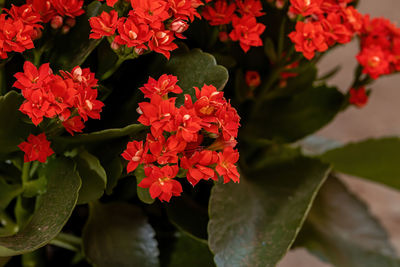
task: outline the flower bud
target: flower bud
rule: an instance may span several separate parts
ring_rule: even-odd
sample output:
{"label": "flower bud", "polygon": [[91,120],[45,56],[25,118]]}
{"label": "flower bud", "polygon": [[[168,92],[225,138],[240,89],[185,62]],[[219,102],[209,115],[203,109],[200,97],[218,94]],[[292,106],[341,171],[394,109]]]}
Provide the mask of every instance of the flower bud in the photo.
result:
{"label": "flower bud", "polygon": [[110,46],[112,48],[110,49],[117,50],[119,49],[121,45],[113,41]]}
{"label": "flower bud", "polygon": [[181,33],[187,30],[188,26],[187,22],[184,20],[180,19],[176,19],[169,25],[169,29],[177,33]]}
{"label": "flower bud", "polygon": [[64,25],[61,30],[62,34],[66,34],[70,31],[70,27],[68,25]]}
{"label": "flower bud", "polygon": [[58,29],[62,27],[63,23],[63,18],[60,16],[54,16],[51,20],[50,24],[53,29]]}
{"label": "flower bud", "polygon": [[76,25],[76,21],[75,18],[68,18],[65,20],[65,24],[72,28],[73,27]]}
{"label": "flower bud", "polygon": [[229,37],[227,32],[223,31],[221,32],[219,32],[219,39],[221,42],[225,42],[229,40]]}

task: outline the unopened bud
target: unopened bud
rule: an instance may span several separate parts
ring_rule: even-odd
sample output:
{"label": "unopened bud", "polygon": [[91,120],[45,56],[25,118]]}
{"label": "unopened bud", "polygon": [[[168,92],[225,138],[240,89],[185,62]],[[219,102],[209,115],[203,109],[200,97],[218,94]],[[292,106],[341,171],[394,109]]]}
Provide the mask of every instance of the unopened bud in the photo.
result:
{"label": "unopened bud", "polygon": [[73,27],[76,25],[76,21],[75,18],[68,18],[65,20],[65,24],[72,28]]}
{"label": "unopened bud", "polygon": [[177,33],[181,33],[187,30],[188,26],[187,22],[181,19],[176,19],[170,24],[169,28],[170,30],[175,32]]}
{"label": "unopened bud", "polygon": [[61,34],[66,34],[70,31],[70,27],[68,25],[64,25],[62,28],[61,32],[63,33]]}
{"label": "unopened bud", "polygon": [[136,48],[135,46],[134,51],[137,55],[142,55],[143,54],[145,50],[142,48]]}
{"label": "unopened bud", "polygon": [[229,40],[229,36],[228,36],[227,32],[221,31],[223,32],[219,32],[219,39],[221,42],[225,42]]}
{"label": "unopened bud", "polygon": [[120,48],[120,44],[117,43],[113,41],[110,46],[112,48],[110,49],[117,50]]}
{"label": "unopened bud", "polygon": [[60,16],[54,16],[51,20],[50,24],[53,29],[58,29],[62,27],[63,23],[63,18]]}

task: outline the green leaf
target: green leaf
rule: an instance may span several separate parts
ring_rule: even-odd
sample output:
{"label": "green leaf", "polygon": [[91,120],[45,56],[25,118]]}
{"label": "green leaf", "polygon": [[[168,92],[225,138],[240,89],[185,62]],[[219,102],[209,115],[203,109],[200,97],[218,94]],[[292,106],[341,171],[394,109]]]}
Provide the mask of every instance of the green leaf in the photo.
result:
{"label": "green leaf", "polygon": [[106,173],[104,169],[101,165],[97,157],[96,157],[85,150],[82,150],[74,159],[77,165],[77,169],[82,181],[82,185],[79,192],[79,196],[77,204],[85,204],[98,199],[103,195],[105,190],[107,181],[107,177]]}
{"label": "green leaf", "polygon": [[88,260],[94,265],[99,267],[120,266],[118,267],[131,266],[135,266],[148,267],[159,266],[158,257],[159,253],[155,236],[155,232],[139,208],[130,204],[122,203],[102,204],[94,202],[90,204],[90,213],[89,218],[83,230],[83,240],[84,252]]}
{"label": "green leaf", "polygon": [[21,185],[17,184],[8,184],[1,176],[0,178],[0,210],[4,210],[15,197],[22,193],[22,189]]}
{"label": "green leaf", "polygon": [[24,122],[23,121],[24,115],[18,110],[23,101],[23,97],[19,94],[14,91],[11,91],[4,96],[0,96],[0,157],[3,157],[8,154],[19,150],[18,145],[25,140],[31,131],[32,126]]}
{"label": "green leaf", "polygon": [[400,261],[391,245],[388,237],[385,231],[378,221],[369,213],[367,206],[356,197],[348,191],[344,184],[334,177],[330,177],[321,189],[316,199],[307,219],[305,226],[296,242],[301,246],[304,246],[315,254],[332,263],[336,266],[345,267],[364,267],[387,266],[400,266]]}
{"label": "green leaf", "polygon": [[400,139],[395,137],[390,138],[371,139],[355,143],[351,143],[342,147],[328,151],[321,156],[321,160],[332,163],[335,170],[341,172],[360,177],[369,179],[376,182],[382,183],[393,188],[400,189],[400,166],[398,160],[400,157]]}
{"label": "green leaf", "polygon": [[91,53],[100,43],[103,39],[89,39],[91,28],[89,23],[89,19],[94,16],[100,15],[104,10],[109,9],[106,5],[94,0],[86,9],[85,14],[77,18],[76,24],[67,35],[63,35],[56,41],[55,50],[52,54],[50,62],[65,70],[70,70],[76,66],[81,65]]}
{"label": "green leaf", "polygon": [[206,242],[207,238],[207,230],[208,218],[207,209],[203,207],[185,194],[177,198],[173,199],[166,207],[167,214],[172,223],[179,229],[185,233],[195,238],[201,239]]}
{"label": "green leaf", "polygon": [[[151,204],[154,203],[155,199],[152,198],[149,192],[149,188],[142,188],[138,186],[137,187],[137,195],[139,199],[143,202],[147,204]],[[139,165],[135,171],[134,173],[136,178],[137,184],[137,185],[146,177],[145,174],[143,165]]]}
{"label": "green leaf", "polygon": [[57,150],[63,151],[66,147],[71,145],[76,146],[81,144],[85,144],[99,142],[103,142],[109,140],[123,137],[137,134],[146,129],[147,127],[141,124],[133,124],[127,126],[123,128],[110,129],[84,134],[66,137],[57,137],[53,138],[53,144]]}
{"label": "green leaf", "polygon": [[213,256],[208,247],[205,243],[195,240],[182,233],[178,232],[177,235],[177,240],[174,245],[174,249],[171,255],[170,261],[168,265],[170,267],[214,267]]}
{"label": "green leaf", "polygon": [[118,157],[117,157],[112,160],[106,163],[104,166],[105,172],[106,170],[107,178],[106,192],[109,196],[110,195],[117,184],[122,174],[123,170],[123,166],[120,158]]}
{"label": "green leaf", "polygon": [[318,160],[299,156],[285,159],[278,163],[272,164],[256,171],[249,170],[237,185],[233,183],[215,185],[211,194],[209,206],[210,221],[208,226],[209,240],[209,245],[215,256],[214,260],[217,266],[244,266],[261,267],[275,266],[282,257],[288,250],[294,241],[306,217],[315,196],[325,179],[330,168]]}
{"label": "green leaf", "polygon": [[[210,85],[214,85],[218,90],[222,90],[228,81],[228,72],[226,68],[220,65],[218,65],[214,57],[210,54],[204,52],[199,49],[194,49],[192,50],[175,53],[166,64],[165,73],[174,75],[178,77],[178,84],[182,89],[184,94],[189,94],[194,98],[194,92],[193,87],[195,86],[200,88],[205,84]],[[183,103],[183,93],[179,99],[178,97],[177,103]]]}
{"label": "green leaf", "polygon": [[[285,142],[291,142],[302,138],[316,131],[331,121],[340,110],[344,100],[344,96],[337,89],[324,86],[314,88],[310,88],[292,96],[266,100],[260,106],[254,113],[245,129],[245,134],[248,139],[261,138],[268,139],[272,139]],[[259,124],[262,120],[262,125]]]}
{"label": "green leaf", "polygon": [[45,245],[59,233],[71,214],[76,204],[78,197],[78,192],[81,184],[80,179],[71,160],[64,158],[57,158],[48,162],[45,170],[45,174],[48,180],[48,184],[47,193],[41,196],[38,200],[37,208],[31,219],[23,229],[15,235],[7,237],[0,237],[0,256],[11,256],[26,253],[37,249]]}

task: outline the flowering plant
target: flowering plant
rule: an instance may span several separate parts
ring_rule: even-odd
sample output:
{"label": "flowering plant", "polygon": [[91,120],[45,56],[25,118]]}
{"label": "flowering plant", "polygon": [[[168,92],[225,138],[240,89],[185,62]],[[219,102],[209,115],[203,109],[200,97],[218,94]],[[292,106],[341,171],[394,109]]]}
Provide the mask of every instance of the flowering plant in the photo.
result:
{"label": "flowering plant", "polygon": [[[400,261],[389,242],[384,229],[369,213],[362,202],[350,193],[335,174],[340,172],[354,175],[400,189],[397,179],[400,141],[397,137],[368,140],[338,147],[337,143],[318,139],[311,135],[326,125],[339,113],[352,106],[360,108],[367,104],[373,82],[380,77],[400,71],[400,29],[386,19],[359,13],[354,0],[26,0],[14,1],[0,0],[0,261],[5,266],[43,266],[275,266],[291,247],[302,247],[337,266],[400,266]],[[361,51],[354,57],[358,62],[351,88],[337,88],[326,85],[326,80],[335,74],[335,70],[323,76],[317,74],[317,62],[333,47],[347,43],[356,38]]]}

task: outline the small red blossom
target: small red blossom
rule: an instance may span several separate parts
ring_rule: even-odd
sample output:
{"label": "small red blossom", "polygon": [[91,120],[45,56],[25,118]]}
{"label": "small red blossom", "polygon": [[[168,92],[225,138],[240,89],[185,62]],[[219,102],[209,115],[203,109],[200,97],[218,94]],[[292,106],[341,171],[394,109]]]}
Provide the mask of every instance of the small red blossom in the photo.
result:
{"label": "small red blossom", "polygon": [[127,146],[126,150],[122,153],[122,157],[128,160],[127,171],[129,173],[135,170],[138,166],[138,165],[142,163],[144,159],[144,154],[146,154],[148,149],[147,146],[143,146],[143,141],[140,142],[136,141],[132,141],[127,144]]}
{"label": "small red blossom", "polygon": [[215,180],[219,179],[215,172],[215,171],[210,167],[218,162],[218,157],[217,152],[208,150],[203,150],[200,152],[195,152],[190,158],[184,157],[181,160],[181,168],[188,170],[187,174],[187,178],[190,183],[194,186],[201,180],[207,180],[211,178]]}
{"label": "small red blossom", "polygon": [[26,89],[36,89],[42,87],[43,84],[48,82],[51,77],[52,71],[48,63],[41,65],[38,70],[30,61],[26,61],[23,66],[24,72],[15,73],[14,77],[18,80],[12,85],[15,87],[23,91]]}
{"label": "small red blossom", "polygon": [[28,136],[27,141],[20,144],[17,146],[25,153],[24,158],[24,162],[38,161],[44,163],[46,162],[48,156],[49,156],[55,153],[54,152],[50,147],[50,143],[46,138],[46,134],[42,133],[37,136],[31,134]]}
{"label": "small red blossom", "polygon": [[164,96],[171,92],[177,94],[182,93],[182,89],[176,84],[178,81],[176,76],[163,74],[158,80],[156,80],[150,77],[148,81],[143,87],[139,88],[143,93],[145,98],[151,98],[152,94],[157,94],[163,97]]}
{"label": "small red blossom", "polygon": [[306,23],[299,21],[296,25],[296,31],[289,34],[289,37],[295,45],[295,50],[298,52],[302,52],[305,58],[310,59],[314,57],[316,51],[322,52],[327,50],[328,46],[326,42],[325,33],[322,26],[320,22],[310,22]]}
{"label": "small red blossom", "polygon": [[254,88],[259,86],[261,82],[261,79],[259,73],[256,71],[247,71],[245,74],[245,78],[246,84],[250,87]]}
{"label": "small red blossom", "polygon": [[216,172],[217,170],[218,174],[224,178],[224,183],[228,183],[231,179],[234,182],[239,182],[240,175],[235,164],[238,160],[239,158],[239,154],[237,151],[230,147],[227,148],[223,150],[225,151],[218,153],[218,163],[216,167]]}
{"label": "small red blossom", "polygon": [[250,15],[256,17],[257,17],[261,16],[265,14],[262,10],[263,9],[262,4],[260,0],[239,0],[241,1],[236,1],[236,4],[238,8],[238,12],[242,15]]}
{"label": "small red blossom", "polygon": [[68,131],[73,137],[74,133],[78,132],[81,133],[85,126],[83,120],[82,122],[82,118],[79,116],[74,116],[74,117],[67,119],[67,120],[62,122],[62,124],[66,130],[67,131]]}
{"label": "small red blossom", "polygon": [[247,52],[251,46],[262,46],[263,44],[261,38],[260,40],[260,35],[264,32],[265,28],[265,24],[257,23],[255,16],[246,15],[240,18],[235,15],[232,20],[233,29],[229,35],[230,38],[234,41],[239,41],[240,45],[244,52]]}
{"label": "small red blossom", "polygon": [[82,8],[84,0],[50,0],[51,3],[54,7],[58,14],[62,16],[75,17],[82,15],[84,12],[83,8]]}
{"label": "small red blossom", "polygon": [[315,14],[319,14],[323,11],[320,10],[321,6],[322,0],[290,0],[290,4],[289,12],[297,15],[301,15],[304,17],[309,16]]}
{"label": "small red blossom", "polygon": [[390,63],[389,59],[390,55],[389,53],[384,51],[380,46],[371,46],[369,47],[365,47],[356,57],[361,66],[363,66],[363,73],[368,74],[371,78],[376,79],[383,75],[391,73],[390,67]]}
{"label": "small red blossom", "polygon": [[356,106],[360,108],[366,105],[368,101],[368,95],[367,95],[365,87],[361,87],[356,89],[355,88],[351,88],[349,92],[349,103]]}
{"label": "small red blossom", "polygon": [[174,50],[175,49],[179,47],[173,42],[175,38],[173,32],[168,30],[164,30],[162,31],[158,31],[154,33],[150,40],[148,44],[150,49],[154,51],[163,54],[168,60],[170,56],[170,51]]}
{"label": "small red blossom", "polygon": [[236,9],[236,6],[234,2],[229,3],[225,0],[218,0],[214,2],[214,7],[210,6],[211,5],[206,6],[202,12],[202,17],[210,22],[209,23],[209,24],[214,26],[218,25],[222,25],[229,24],[232,20],[232,16],[233,16]]}
{"label": "small red blossom", "polygon": [[178,173],[179,168],[176,164],[171,166],[167,165],[160,168],[155,166],[151,167],[145,167],[145,173],[146,177],[137,186],[144,188],[149,188],[150,195],[154,200],[157,196],[161,201],[169,202],[172,196],[179,196],[182,191],[182,186],[178,181],[174,179]]}
{"label": "small red blossom", "polygon": [[93,39],[99,39],[103,37],[104,36],[112,36],[115,32],[119,21],[118,14],[115,10],[112,10],[108,13],[104,11],[103,11],[100,16],[90,18],[89,21],[91,28],[91,32],[92,32],[89,37]]}

